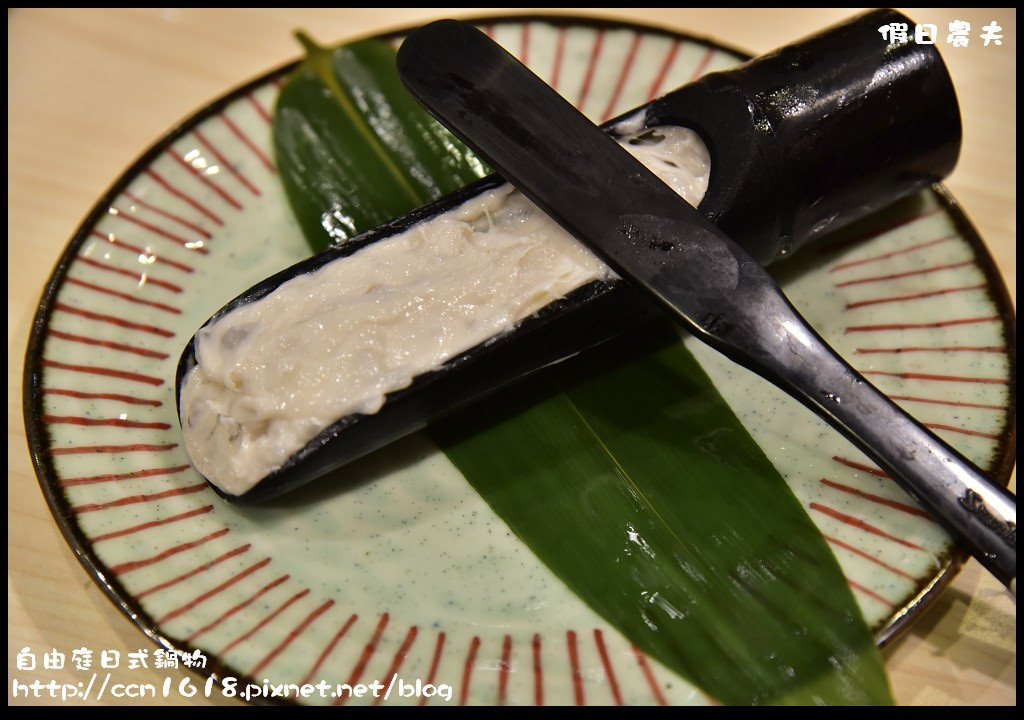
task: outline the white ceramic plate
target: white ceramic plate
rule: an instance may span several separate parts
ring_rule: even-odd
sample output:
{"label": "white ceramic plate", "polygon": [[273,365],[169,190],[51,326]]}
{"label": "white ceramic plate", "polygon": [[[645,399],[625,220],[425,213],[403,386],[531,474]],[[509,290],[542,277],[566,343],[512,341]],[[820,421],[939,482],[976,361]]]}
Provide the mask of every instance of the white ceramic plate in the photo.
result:
{"label": "white ceramic plate", "polygon": [[[176,359],[196,328],[239,291],[308,254],[276,178],[270,146],[270,116],[284,68],[216,101],[153,146],[105,194],[72,240],[45,290],[26,360],[26,423],[37,472],[56,519],[82,561],[111,597],[149,636],[167,648],[201,651],[211,659],[206,672],[278,682],[366,682],[399,674],[452,687],[452,703],[701,703],[704,695],[643,654],[573,596],[510,532],[426,438],[414,437],[357,465],[346,492],[303,491],[269,509],[238,508],[222,502],[190,467],[180,441],[173,394]],[[777,271],[790,298],[837,349],[922,421],[1005,482],[1014,460],[1012,313],[1004,288],[976,234],[952,200],[936,188],[870,221],[860,236],[809,250]],[[947,535],[845,441],[794,402],[695,343],[690,345],[751,433],[784,475],[832,545],[865,615],[882,642],[913,616],[953,574],[958,560]],[[741,56],[709,43],[649,28],[575,20],[565,23],[518,19],[489,22],[484,28],[594,119],[604,121],[703,74],[735,64]]]}

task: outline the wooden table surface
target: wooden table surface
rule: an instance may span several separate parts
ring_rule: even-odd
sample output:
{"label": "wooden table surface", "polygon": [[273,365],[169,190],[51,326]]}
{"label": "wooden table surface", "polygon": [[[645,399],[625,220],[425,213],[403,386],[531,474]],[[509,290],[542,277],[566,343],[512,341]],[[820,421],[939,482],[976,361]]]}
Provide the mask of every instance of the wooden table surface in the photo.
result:
{"label": "wooden table surface", "polygon": [[[61,700],[12,698],[12,681],[75,682],[82,678],[71,669],[18,671],[14,659],[21,648],[69,650],[80,647],[132,651],[152,643],[108,601],[70,552],[44,502],[27,453],[21,403],[23,357],[33,316],[46,279],[78,224],[103,191],[139,153],[172,126],[224,91],[300,55],[290,31],[302,26],[323,42],[335,42],[440,17],[465,17],[538,11],[576,15],[578,8],[502,8],[364,9],[185,9],[91,10],[17,9],[8,11],[8,466],[8,703],[62,704]],[[916,21],[945,27],[952,20],[969,20],[973,28],[971,46],[957,49],[939,42],[962,101],[965,139],[960,163],[946,184],[970,214],[995,257],[1015,301],[1015,92],[1016,10],[923,8],[903,10]],[[1016,603],[972,560],[939,601],[884,653],[896,699],[903,704],[1016,704]],[[755,53],[764,52],[856,14],[861,9],[683,9],[607,8],[590,13],[650,23],[714,38]],[[137,669],[118,681],[161,683],[168,675],[177,682],[186,671]],[[1003,28],[1003,45],[982,46],[979,29],[995,19]]]}

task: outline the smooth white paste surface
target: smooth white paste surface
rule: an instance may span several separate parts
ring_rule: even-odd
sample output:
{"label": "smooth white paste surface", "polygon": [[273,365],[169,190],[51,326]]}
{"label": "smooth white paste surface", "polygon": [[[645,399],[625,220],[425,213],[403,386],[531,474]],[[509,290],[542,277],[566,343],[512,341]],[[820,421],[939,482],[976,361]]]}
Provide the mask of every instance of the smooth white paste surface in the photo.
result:
{"label": "smooth white paste surface", "polygon": [[[416,376],[434,369],[467,350],[514,328],[520,321],[587,282],[614,276],[609,268],[509,184],[470,199],[461,206],[285,283],[267,297],[240,307],[197,333],[195,345],[197,363],[181,390],[181,415],[186,449],[200,472],[223,491],[236,495],[247,491],[332,423],[352,413],[377,413],[388,394],[408,386]],[[626,147],[695,207],[702,199],[709,181],[710,161],[706,146],[692,130],[667,126],[620,137]],[[633,130],[639,123],[631,121],[624,130]]]}

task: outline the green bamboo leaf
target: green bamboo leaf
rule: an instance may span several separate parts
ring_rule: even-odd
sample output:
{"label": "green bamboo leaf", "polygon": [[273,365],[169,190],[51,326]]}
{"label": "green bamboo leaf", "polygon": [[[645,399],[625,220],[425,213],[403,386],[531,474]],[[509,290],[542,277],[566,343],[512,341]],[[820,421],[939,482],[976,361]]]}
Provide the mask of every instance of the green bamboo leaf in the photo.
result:
{"label": "green bamboo leaf", "polygon": [[876,704],[889,702],[886,678],[871,636],[831,552],[788,487],[744,429],[673,331],[656,346],[627,349],[638,337],[620,339],[614,346],[554,372],[531,394],[517,387],[513,412],[507,395],[443,424],[433,432],[452,461],[509,526],[580,597],[642,649],[727,704]]}
{"label": "green bamboo leaf", "polygon": [[[838,565],[809,517],[674,333],[626,337],[599,353],[553,370],[526,389],[520,387],[432,429],[433,435],[460,471],[521,539],[582,599],[643,650],[725,703],[882,704],[891,702],[882,662]],[[313,248],[352,236],[478,177],[486,168],[414,104],[396,78],[393,49],[384,42],[367,41],[329,51],[310,45],[308,58],[283,88],[276,112],[274,134],[283,185]]]}
{"label": "green bamboo leaf", "polygon": [[394,50],[386,43],[374,40],[356,42],[333,50],[320,47],[302,33],[298,35],[308,54],[282,88],[274,113],[273,141],[282,184],[306,238],[316,252],[449,193],[489,173],[488,167],[421,108],[402,86],[395,69]]}
{"label": "green bamboo leaf", "polygon": [[460,141],[455,138],[408,93],[397,74],[394,51],[388,44],[375,41],[364,41],[341,46],[332,55],[334,75],[341,83],[380,142],[423,203],[443,197],[491,173],[490,168]]}

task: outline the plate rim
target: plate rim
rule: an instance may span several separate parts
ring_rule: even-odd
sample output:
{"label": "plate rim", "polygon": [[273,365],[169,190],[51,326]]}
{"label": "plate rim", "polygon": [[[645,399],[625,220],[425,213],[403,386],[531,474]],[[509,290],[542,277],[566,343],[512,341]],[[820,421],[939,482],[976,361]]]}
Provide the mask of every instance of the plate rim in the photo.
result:
{"label": "plate rim", "polygon": [[[301,57],[274,67],[222,93],[179,120],[147,146],[119,173],[79,222],[46,281],[30,326],[22,376],[22,405],[27,444],[37,482],[61,534],[92,581],[96,583],[111,602],[149,639],[169,651],[186,651],[186,646],[164,632],[100,559],[76,521],[66,498],[59,491],[58,474],[49,452],[49,434],[42,420],[42,350],[56,297],[75,258],[75,252],[89,237],[90,230],[106,213],[111,204],[148,165],[180,137],[239,98],[290,73],[303,61]],[[987,282],[986,291],[998,311],[1010,368],[1016,367],[1016,329],[1015,310],[1005,282],[987,246],[964,209],[944,185],[935,182],[930,189],[970,247]],[[460,19],[478,25],[509,23],[541,22],[560,27],[575,25],[597,28],[629,29],[698,43],[744,60],[752,59],[752,54],[710,37],[642,22],[581,15],[529,13],[471,16]],[[936,602],[970,557],[955,539],[935,576],[922,582],[918,592],[899,608],[884,625],[874,631],[877,647],[884,648],[897,639]],[[996,459],[990,472],[1000,484],[1007,486],[1016,463],[1016,373],[1009,372],[1006,425],[997,447]],[[245,676],[211,653],[205,668],[191,668],[193,672],[216,679]],[[419,25],[412,25],[330,42],[329,47],[366,39],[394,40],[407,34]]]}

